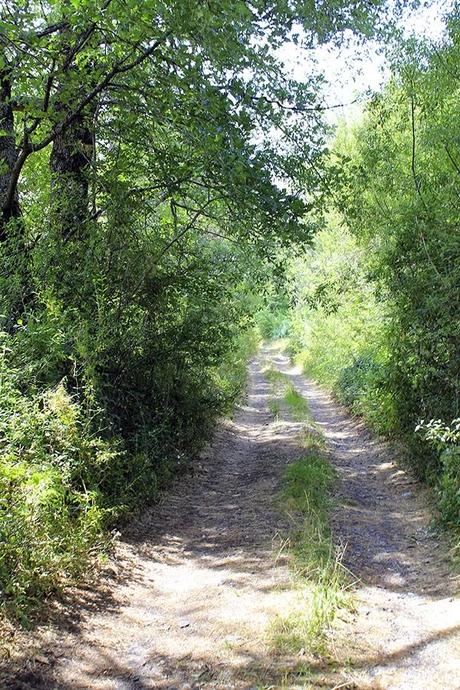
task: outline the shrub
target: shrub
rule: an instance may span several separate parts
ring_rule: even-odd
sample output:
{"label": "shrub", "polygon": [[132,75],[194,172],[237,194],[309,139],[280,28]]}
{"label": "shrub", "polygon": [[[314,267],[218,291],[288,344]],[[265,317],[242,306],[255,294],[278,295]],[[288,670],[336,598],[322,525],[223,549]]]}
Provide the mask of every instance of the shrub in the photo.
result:
{"label": "shrub", "polygon": [[9,370],[4,357],[0,362],[1,396],[0,424],[0,585],[5,606],[15,614],[23,616],[44,597],[84,571],[89,560],[102,543],[102,528],[105,516],[101,507],[94,470],[110,464],[113,454],[109,447],[101,439],[92,436],[83,420],[82,410],[66,391],[63,384],[42,394],[27,396],[18,389],[14,371]]}
{"label": "shrub", "polygon": [[166,305],[163,326],[168,318],[171,326],[158,337],[158,324],[148,320],[145,309],[127,309],[117,322],[111,306],[101,303],[97,328],[75,309],[49,299],[17,323],[13,331],[0,333],[0,584],[7,610],[23,618],[48,595],[84,573],[89,560],[104,546],[107,526],[156,499],[159,491],[177,471],[182,470],[201,449],[209,437],[216,415],[229,412],[245,384],[247,359],[258,345],[254,330],[239,323],[242,299],[235,310],[232,301],[222,303],[222,292],[204,310],[200,302],[195,309],[183,308],[181,293],[175,303]]}
{"label": "shrub", "polygon": [[456,418],[450,425],[443,424],[441,420],[431,420],[427,422],[422,421],[417,425],[416,430],[435,450],[441,464],[441,473],[437,480],[437,487],[442,520],[446,525],[460,529],[460,418]]}

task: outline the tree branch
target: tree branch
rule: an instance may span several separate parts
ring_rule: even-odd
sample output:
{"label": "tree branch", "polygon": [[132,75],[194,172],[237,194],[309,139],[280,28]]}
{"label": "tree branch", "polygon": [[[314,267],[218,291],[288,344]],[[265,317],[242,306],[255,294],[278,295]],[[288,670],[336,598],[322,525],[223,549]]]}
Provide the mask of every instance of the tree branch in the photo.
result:
{"label": "tree branch", "polygon": [[29,135],[26,131],[20,148],[21,150],[11,175],[10,182],[5,198],[5,202],[4,207],[8,208],[11,203],[15,193],[18,180],[24,164],[30,154],[41,150],[45,148],[54,141],[56,137],[68,128],[78,117],[85,107],[91,103],[110,83],[115,76],[126,73],[130,71],[141,64],[150,57],[165,40],[173,33],[169,30],[161,39],[157,39],[150,47],[146,49],[135,59],[128,63],[129,55],[122,60],[117,62],[105,77],[86,95],[69,115],[53,129],[51,133],[41,141],[35,144],[29,143]]}
{"label": "tree branch", "polygon": [[453,157],[451,153],[447,144],[446,143],[444,147],[445,149],[447,154],[452,165],[458,174],[460,174],[460,167],[459,165]]}

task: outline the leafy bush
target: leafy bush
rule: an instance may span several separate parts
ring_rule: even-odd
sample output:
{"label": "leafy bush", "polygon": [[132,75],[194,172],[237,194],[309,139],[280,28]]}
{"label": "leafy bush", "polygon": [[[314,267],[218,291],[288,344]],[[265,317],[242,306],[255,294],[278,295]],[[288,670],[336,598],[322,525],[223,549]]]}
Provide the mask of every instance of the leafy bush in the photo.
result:
{"label": "leafy bush", "polygon": [[287,309],[283,308],[274,309],[270,307],[267,307],[259,312],[256,317],[257,324],[262,338],[268,340],[275,338],[283,338],[289,335],[290,327],[290,322]]}
{"label": "leafy bush", "polygon": [[334,393],[341,402],[363,417],[372,427],[380,433],[392,434],[396,426],[394,402],[388,384],[388,377],[389,373],[387,364],[378,361],[375,353],[364,352],[356,358],[352,364],[342,369],[333,388]]}
{"label": "leafy bush", "polygon": [[77,492],[66,484],[58,471],[51,468],[30,466],[25,463],[9,462],[3,459],[0,465],[0,584],[3,600],[7,609],[17,615],[24,616],[31,606],[38,604],[45,596],[84,573],[89,559],[101,545],[103,540],[101,531],[103,514],[97,503],[96,495],[88,491]]}
{"label": "leafy bush", "polygon": [[452,421],[451,425],[445,425],[439,420],[422,421],[417,425],[416,430],[436,451],[442,465],[442,471],[438,480],[439,504],[443,521],[451,527],[460,528],[460,417]]}
{"label": "leafy bush", "polygon": [[291,263],[289,274],[293,307],[291,311],[292,328],[291,349],[293,357],[301,363],[306,371],[334,392],[340,401],[362,416],[379,432],[389,431],[394,414],[391,396],[386,384],[388,372],[387,318],[384,305],[378,300],[374,289],[367,279],[367,259],[354,238],[339,222],[338,218],[331,214],[328,226],[317,234],[311,249]]}
{"label": "leafy bush", "polygon": [[[63,384],[35,396],[24,395],[18,388],[14,370],[9,369],[4,356],[0,361],[1,398],[0,419],[0,585],[6,607],[22,617],[32,605],[36,605],[43,597],[84,571],[88,560],[103,541],[102,530],[105,515],[99,501],[96,470],[100,472],[111,463],[114,454],[106,442],[90,434],[82,409],[66,391]],[[7,340],[3,335],[4,349]]]}
{"label": "leafy bush", "polygon": [[48,595],[84,573],[89,560],[103,547],[107,526],[156,498],[160,489],[204,447],[217,415],[229,412],[245,384],[247,360],[258,344],[247,317],[243,292],[229,295],[225,279],[233,280],[233,272],[221,272],[226,253],[220,248],[220,257],[208,247],[208,258],[165,305],[158,294],[142,295],[142,303],[133,301],[117,317],[111,299],[98,298],[97,324],[88,319],[84,311],[44,295],[39,307],[19,320],[12,331],[0,334],[0,449],[2,456],[0,471],[0,584],[7,610],[23,618]]}
{"label": "leafy bush", "polygon": [[401,437],[409,450],[408,459],[417,474],[439,488],[439,503],[444,523],[458,525],[458,493],[460,489],[457,448],[444,438],[414,431],[420,419],[448,420],[458,416],[460,371],[459,252],[458,138],[455,125],[459,115],[459,88],[453,67],[460,64],[460,31],[457,17],[449,25],[450,34],[444,46],[433,51],[423,43],[409,42],[386,88],[370,100],[359,123],[339,127],[329,160],[331,180],[336,184],[334,199],[325,216],[323,229],[318,233],[310,250],[290,264],[294,348],[309,373],[330,388],[344,402],[381,432]]}
{"label": "leafy bush", "polygon": [[259,342],[259,338],[255,329],[251,327],[241,333],[234,341],[234,350],[226,354],[223,360],[216,370],[214,376],[215,385],[220,393],[220,397],[221,401],[220,406],[222,411],[226,412],[230,412],[236,399],[242,394],[247,380],[247,364],[250,357],[256,353]]}

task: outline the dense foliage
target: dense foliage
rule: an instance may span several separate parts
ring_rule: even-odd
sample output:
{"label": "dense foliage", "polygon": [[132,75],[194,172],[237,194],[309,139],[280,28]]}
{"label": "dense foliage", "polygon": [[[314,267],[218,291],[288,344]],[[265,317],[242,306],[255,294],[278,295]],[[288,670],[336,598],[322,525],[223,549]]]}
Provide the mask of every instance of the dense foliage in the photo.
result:
{"label": "dense foliage", "polygon": [[460,259],[459,204],[460,144],[458,135],[459,99],[460,32],[458,22],[452,16],[449,36],[443,47],[431,48],[411,42],[399,59],[389,84],[368,103],[361,123],[340,128],[328,161],[337,186],[323,228],[306,254],[290,265],[294,348],[301,353],[308,371],[330,386],[345,403],[366,417],[378,431],[403,436],[408,446],[408,458],[418,473],[437,485],[443,519],[450,525],[460,525],[460,458],[458,442],[460,338]]}
{"label": "dense foliage", "polygon": [[304,44],[312,46],[350,28],[367,34],[378,15],[380,2],[302,2],[298,0],[201,2],[176,0],[3,0],[0,13],[0,315],[1,340],[0,445],[2,456],[0,474],[0,586],[7,602],[18,614],[85,568],[86,559],[100,546],[104,527],[125,511],[155,497],[158,487],[202,448],[216,415],[229,410],[244,381],[244,363],[253,345],[250,324],[254,289],[264,281],[264,265],[284,246],[304,241],[310,232],[302,190],[316,185],[301,161],[320,157],[324,137],[314,76],[298,84],[286,76],[276,57],[276,50],[291,33],[302,31]]}

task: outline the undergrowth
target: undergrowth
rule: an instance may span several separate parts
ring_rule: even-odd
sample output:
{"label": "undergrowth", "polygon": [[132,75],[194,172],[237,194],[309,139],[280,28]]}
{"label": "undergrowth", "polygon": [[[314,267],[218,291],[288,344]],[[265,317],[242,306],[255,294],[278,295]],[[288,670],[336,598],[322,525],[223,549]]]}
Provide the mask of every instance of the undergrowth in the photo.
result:
{"label": "undergrowth", "polygon": [[[18,356],[24,346],[24,337],[0,333],[0,392],[1,396],[0,419],[0,615],[18,619],[24,625],[29,625],[38,609],[49,596],[83,580],[99,556],[103,556],[112,541],[110,529],[121,519],[157,499],[159,491],[205,443],[215,415],[229,413],[235,400],[245,386],[248,358],[257,348],[257,340],[253,332],[248,331],[235,338],[233,350],[221,358],[218,366],[201,374],[201,387],[210,397],[199,407],[198,403],[190,409],[183,405],[175,421],[175,433],[160,426],[161,417],[145,420],[144,436],[133,443],[114,430],[106,411],[95,399],[88,384],[83,394],[65,377],[53,386],[42,385],[44,366],[34,378],[21,364],[29,360],[24,353],[22,362]],[[30,386],[23,381],[26,375]]]}

